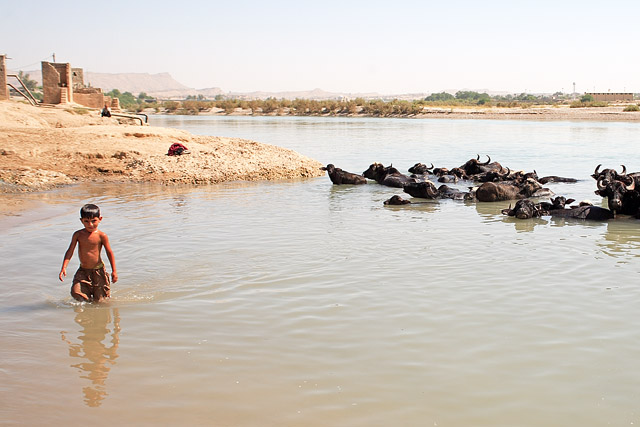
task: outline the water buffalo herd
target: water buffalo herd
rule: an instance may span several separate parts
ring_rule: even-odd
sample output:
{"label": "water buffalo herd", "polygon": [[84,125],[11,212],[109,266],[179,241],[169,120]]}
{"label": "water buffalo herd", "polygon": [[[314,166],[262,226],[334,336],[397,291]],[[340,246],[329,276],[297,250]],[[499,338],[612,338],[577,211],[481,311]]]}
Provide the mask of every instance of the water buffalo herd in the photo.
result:
{"label": "water buffalo herd", "polygon": [[[410,175],[403,174],[391,165],[387,167],[380,163],[373,163],[361,175],[345,171],[330,164],[323,168],[328,174],[332,182],[337,185],[345,184],[356,185],[367,184],[369,179],[381,185],[399,188],[414,198],[423,199],[447,199],[489,202],[517,200],[514,206],[501,210],[503,214],[523,219],[545,216],[551,216],[582,219],[605,220],[614,218],[616,214],[628,215],[640,219],[640,172],[627,173],[626,166],[621,165],[622,169],[620,173],[613,169],[602,169],[599,164],[591,176],[596,182],[596,194],[607,198],[608,209],[591,205],[585,201],[575,206],[568,206],[575,201],[561,196],[553,198],[554,193],[543,185],[551,182],[576,183],[577,179],[557,176],[538,177],[536,172],[515,171],[496,162],[492,162],[489,155],[484,163],[478,155],[460,166],[449,169],[418,163],[408,169]],[[385,205],[402,205],[413,203],[397,194],[384,202]],[[469,183],[467,192],[447,185],[447,183],[457,183],[462,181]],[[535,202],[529,199],[552,198],[547,202]]]}

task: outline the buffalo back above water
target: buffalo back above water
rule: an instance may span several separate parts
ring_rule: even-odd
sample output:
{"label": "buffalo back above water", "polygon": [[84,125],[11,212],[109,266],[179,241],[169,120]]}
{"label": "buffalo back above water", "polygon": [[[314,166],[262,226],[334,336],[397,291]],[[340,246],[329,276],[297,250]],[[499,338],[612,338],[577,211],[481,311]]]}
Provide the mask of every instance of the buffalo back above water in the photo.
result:
{"label": "buffalo back above water", "polygon": [[500,182],[496,183],[492,182],[484,182],[475,192],[477,200],[484,202],[490,202],[508,200],[519,199],[531,196],[543,187],[538,182],[532,179],[527,179],[522,185],[518,186],[514,184]]}
{"label": "buffalo back above water", "polygon": [[336,168],[333,164],[329,164],[325,167],[320,168],[327,172],[333,184],[339,185],[344,184],[348,184],[357,185],[366,184],[367,182],[366,178],[360,175],[345,171],[339,168]]}

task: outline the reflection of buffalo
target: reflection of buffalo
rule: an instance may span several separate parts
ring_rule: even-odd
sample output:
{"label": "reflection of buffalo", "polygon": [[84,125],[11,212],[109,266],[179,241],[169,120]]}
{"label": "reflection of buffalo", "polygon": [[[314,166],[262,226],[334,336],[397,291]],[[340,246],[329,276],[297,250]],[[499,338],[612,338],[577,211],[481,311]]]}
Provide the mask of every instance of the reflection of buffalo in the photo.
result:
{"label": "reflection of buffalo", "polygon": [[339,168],[336,168],[333,164],[329,164],[325,167],[320,168],[327,172],[332,182],[337,185],[344,184],[352,184],[356,185],[361,184],[366,184],[367,182],[366,178],[360,175],[345,171]]}
{"label": "reflection of buffalo", "polygon": [[379,163],[372,163],[369,167],[363,174],[364,177],[375,180],[377,182],[382,185],[393,187],[400,188],[409,183],[416,182],[417,178],[412,178],[405,175],[392,166],[388,166],[386,167]]}

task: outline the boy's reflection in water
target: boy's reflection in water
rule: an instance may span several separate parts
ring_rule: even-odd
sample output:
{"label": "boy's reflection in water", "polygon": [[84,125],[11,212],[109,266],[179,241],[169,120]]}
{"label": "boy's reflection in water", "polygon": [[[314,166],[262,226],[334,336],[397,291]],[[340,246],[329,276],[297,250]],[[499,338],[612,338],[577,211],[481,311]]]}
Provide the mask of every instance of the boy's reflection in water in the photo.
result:
{"label": "boy's reflection in water", "polygon": [[[119,313],[117,308],[95,307],[77,307],[75,320],[82,328],[78,337],[80,344],[74,344],[65,336],[66,332],[61,332],[62,340],[69,344],[69,356],[84,359],[77,363],[70,366],[79,369],[80,377],[89,379],[91,384],[83,388],[86,404],[91,407],[101,406],[102,400],[108,395],[105,383],[111,368],[118,356],[117,351],[119,343],[120,321]],[[113,327],[109,330],[109,324],[113,321]],[[108,334],[110,339],[106,342]]]}

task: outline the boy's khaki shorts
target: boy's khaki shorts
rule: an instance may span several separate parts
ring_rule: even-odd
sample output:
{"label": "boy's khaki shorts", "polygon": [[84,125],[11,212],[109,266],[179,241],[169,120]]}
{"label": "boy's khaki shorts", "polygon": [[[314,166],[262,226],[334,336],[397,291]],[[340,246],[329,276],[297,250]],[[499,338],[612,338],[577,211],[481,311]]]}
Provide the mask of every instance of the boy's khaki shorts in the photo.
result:
{"label": "boy's khaki shorts", "polygon": [[88,296],[90,299],[97,300],[110,297],[110,280],[105,268],[104,263],[100,267],[93,269],[87,269],[80,267],[75,274],[73,279],[72,290],[75,283],[80,283],[81,288],[81,292]]}

